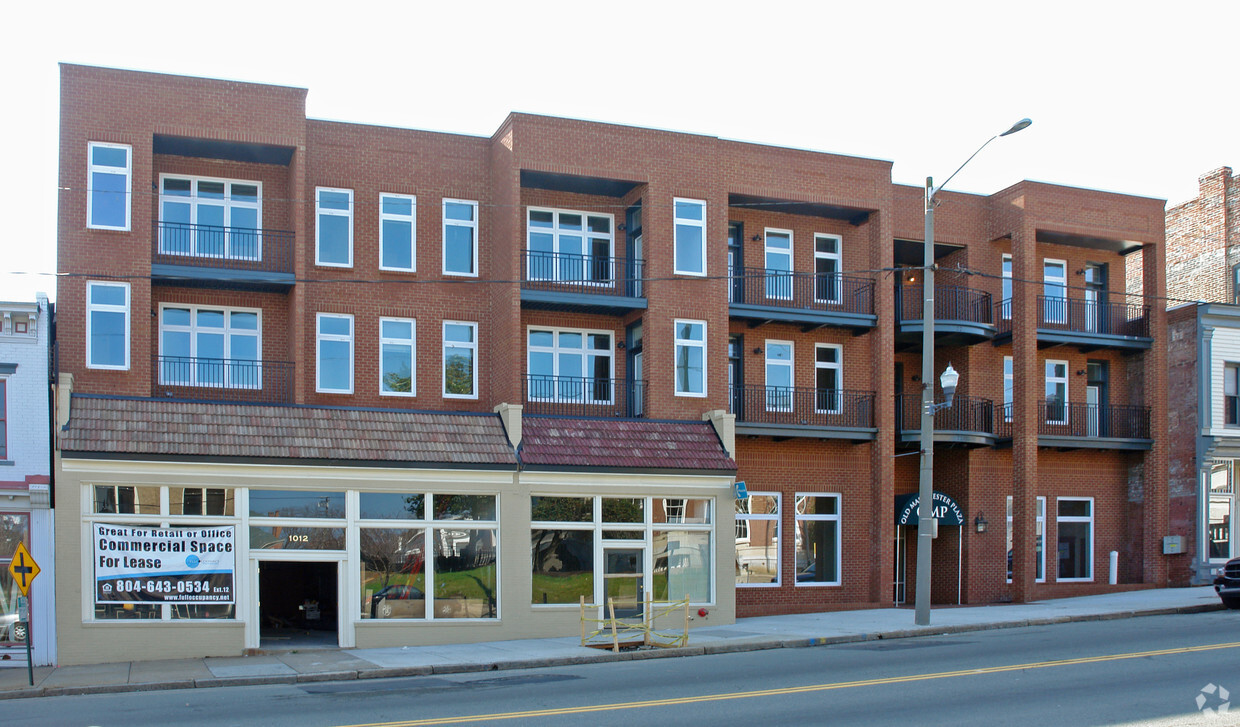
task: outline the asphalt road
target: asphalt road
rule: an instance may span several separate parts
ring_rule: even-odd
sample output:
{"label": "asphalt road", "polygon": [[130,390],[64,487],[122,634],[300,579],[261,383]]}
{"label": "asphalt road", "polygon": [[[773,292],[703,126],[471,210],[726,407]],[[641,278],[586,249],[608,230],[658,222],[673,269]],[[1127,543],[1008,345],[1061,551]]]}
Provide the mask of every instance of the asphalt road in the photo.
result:
{"label": "asphalt road", "polygon": [[[516,726],[605,725],[890,725],[909,726],[1018,725],[1240,724],[1240,611],[1089,622],[811,648],[444,676],[29,699],[0,702],[0,721],[10,724],[118,727],[224,725],[317,726],[471,724]],[[1198,708],[1199,695],[1208,709],[1219,709],[1224,691],[1236,701],[1236,713],[1206,716]]]}

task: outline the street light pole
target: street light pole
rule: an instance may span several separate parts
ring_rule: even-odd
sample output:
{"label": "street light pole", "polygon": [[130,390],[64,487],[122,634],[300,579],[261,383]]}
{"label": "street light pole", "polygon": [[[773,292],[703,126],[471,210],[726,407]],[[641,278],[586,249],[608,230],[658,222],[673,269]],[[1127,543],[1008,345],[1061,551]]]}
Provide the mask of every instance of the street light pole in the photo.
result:
{"label": "street light pole", "polygon": [[934,414],[938,407],[934,403],[934,314],[935,263],[934,258],[934,211],[937,204],[937,193],[986,146],[997,138],[1015,133],[1028,127],[1032,122],[1025,117],[1006,131],[991,137],[982,145],[940,185],[935,188],[932,177],[927,177],[925,191],[924,266],[922,282],[923,303],[922,320],[923,325],[921,382],[922,386],[922,412],[920,436],[920,460],[916,588],[915,593],[915,624],[923,626],[930,624],[931,550],[933,541],[937,534],[937,519],[933,517],[933,448]]}

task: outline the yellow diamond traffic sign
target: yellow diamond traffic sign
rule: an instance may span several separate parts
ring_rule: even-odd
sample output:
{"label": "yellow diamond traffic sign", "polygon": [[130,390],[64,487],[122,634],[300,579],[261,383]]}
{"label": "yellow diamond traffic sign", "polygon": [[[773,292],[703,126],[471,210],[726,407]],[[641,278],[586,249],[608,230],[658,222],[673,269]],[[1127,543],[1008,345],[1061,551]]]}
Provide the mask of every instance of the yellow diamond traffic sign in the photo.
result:
{"label": "yellow diamond traffic sign", "polygon": [[40,573],[41,569],[31,556],[23,542],[19,542],[8,569],[14,580],[17,584],[23,596],[28,596],[31,582]]}

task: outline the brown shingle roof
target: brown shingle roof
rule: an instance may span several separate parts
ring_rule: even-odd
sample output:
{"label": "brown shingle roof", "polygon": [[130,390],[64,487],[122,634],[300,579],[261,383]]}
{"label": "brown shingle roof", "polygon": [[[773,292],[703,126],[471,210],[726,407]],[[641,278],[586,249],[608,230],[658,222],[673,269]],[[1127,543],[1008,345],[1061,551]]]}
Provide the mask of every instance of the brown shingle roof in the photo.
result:
{"label": "brown shingle roof", "polygon": [[385,410],[225,404],[73,395],[69,425],[61,435],[61,447],[64,452],[203,457],[272,458],[298,460],[347,460],[377,462],[408,462],[462,466],[516,466],[516,458],[498,416]]}
{"label": "brown shingle roof", "polygon": [[719,472],[735,472],[736,464],[725,452],[710,422],[583,419],[532,416],[523,418],[521,460],[526,467],[602,467],[646,470],[667,469]]}

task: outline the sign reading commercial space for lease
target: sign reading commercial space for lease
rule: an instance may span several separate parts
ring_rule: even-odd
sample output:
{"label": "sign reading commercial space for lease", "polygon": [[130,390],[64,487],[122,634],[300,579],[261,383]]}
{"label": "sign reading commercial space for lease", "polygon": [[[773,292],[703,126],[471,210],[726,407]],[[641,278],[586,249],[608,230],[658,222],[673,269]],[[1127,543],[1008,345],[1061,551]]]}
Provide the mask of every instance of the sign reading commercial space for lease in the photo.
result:
{"label": "sign reading commercial space for lease", "polygon": [[91,527],[96,588],[96,603],[160,604],[165,603],[234,603],[235,547],[235,526],[220,526],[197,528],[159,528],[93,523]]}

